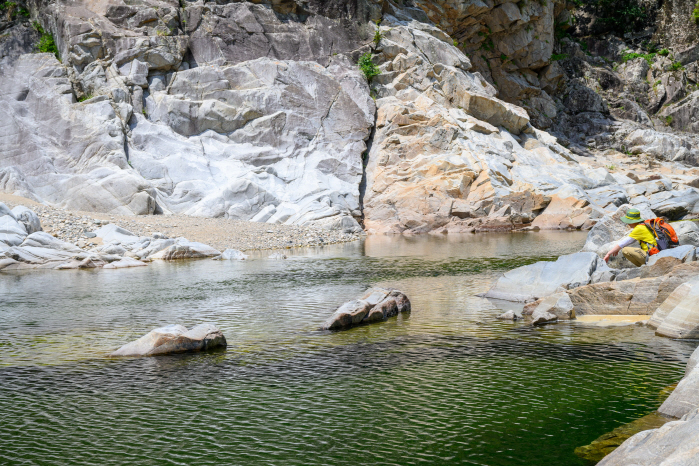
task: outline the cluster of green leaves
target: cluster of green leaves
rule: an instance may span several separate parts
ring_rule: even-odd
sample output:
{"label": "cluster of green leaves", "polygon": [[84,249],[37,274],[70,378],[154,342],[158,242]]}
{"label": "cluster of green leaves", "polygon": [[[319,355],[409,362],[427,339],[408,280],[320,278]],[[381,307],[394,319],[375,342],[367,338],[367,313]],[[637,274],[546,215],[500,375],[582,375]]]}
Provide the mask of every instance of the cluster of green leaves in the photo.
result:
{"label": "cluster of green leaves", "polygon": [[361,56],[358,62],[358,66],[369,82],[376,76],[380,75],[380,70],[377,65],[373,62],[371,53],[367,52]]}
{"label": "cluster of green leaves", "polygon": [[376,47],[378,47],[380,43],[383,38],[383,34],[382,34],[378,25],[374,35],[373,42]]}
{"label": "cluster of green leaves", "polygon": [[20,17],[28,18],[30,16],[29,12],[26,8],[20,7],[16,2],[8,1],[3,2],[5,3],[0,3],[0,11],[4,11],[7,21],[12,21]]}
{"label": "cluster of green leaves", "polygon": [[39,33],[40,37],[37,47],[38,52],[45,53],[53,53],[59,59],[59,53],[53,37],[50,33],[46,32],[38,22],[34,22],[33,25],[34,29]]}
{"label": "cluster of green leaves", "polygon": [[699,25],[699,1],[698,1],[693,10],[691,17],[694,22]]}
{"label": "cluster of green leaves", "polygon": [[668,116],[665,117],[665,122],[666,126],[670,126],[671,125],[673,121],[673,117],[668,115]]}
{"label": "cluster of green leaves", "polygon": [[622,61],[625,63],[631,60],[638,58],[642,58],[646,60],[649,65],[652,65],[653,60],[656,54],[657,53],[649,53],[645,54],[639,53],[624,53],[622,56]]}
{"label": "cluster of green leaves", "polygon": [[658,52],[658,55],[663,56],[667,56],[671,53],[670,52],[666,47]]}
{"label": "cluster of green leaves", "polygon": [[669,69],[672,71],[677,71],[683,69],[683,66],[681,62],[673,62]]}
{"label": "cluster of green leaves", "polygon": [[555,54],[554,52],[550,58],[550,62],[552,62],[566,59],[567,57],[568,59],[568,54]]}
{"label": "cluster of green leaves", "polygon": [[83,102],[88,100],[94,97],[90,94],[84,94],[83,96],[78,98],[78,102]]}

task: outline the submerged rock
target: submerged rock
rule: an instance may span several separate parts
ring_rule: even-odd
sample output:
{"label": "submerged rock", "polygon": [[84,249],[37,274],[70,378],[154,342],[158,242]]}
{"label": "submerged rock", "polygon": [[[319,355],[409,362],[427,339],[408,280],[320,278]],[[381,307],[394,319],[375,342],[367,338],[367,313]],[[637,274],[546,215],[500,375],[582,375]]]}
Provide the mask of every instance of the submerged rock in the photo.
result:
{"label": "submerged rock", "polygon": [[532,320],[531,324],[534,326],[539,326],[544,325],[550,323],[554,323],[558,321],[558,317],[554,314],[545,310],[541,309],[535,309],[532,315]]}
{"label": "submerged rock", "polygon": [[232,249],[226,249],[220,256],[213,258],[216,260],[245,260],[249,257],[242,252],[238,250]]}
{"label": "submerged rock", "polygon": [[[568,294],[564,292],[560,292],[549,296],[539,301],[539,305],[531,311],[532,318],[536,319],[536,316],[543,316],[545,313],[554,315],[557,319],[566,320],[574,319],[576,315],[575,313],[574,306]],[[523,312],[523,314],[527,314],[529,310]]]}
{"label": "submerged rock", "polygon": [[513,321],[520,320],[522,317],[516,314],[513,310],[510,310],[503,313],[497,317],[497,319],[502,320],[508,320]]}
{"label": "submerged rock", "polygon": [[586,285],[591,282],[591,277],[596,271],[608,269],[607,265],[595,253],[587,252],[583,252],[559,257],[555,262],[539,262],[506,272],[483,297],[523,302],[532,301],[552,294],[560,289],[568,289]]}
{"label": "submerged rock", "polygon": [[131,356],[151,356],[190,352],[198,352],[217,348],[226,347],[227,343],[225,337],[215,325],[208,323],[196,325],[188,331],[183,325],[171,325],[155,329],[137,340],[123,346],[111,354],[110,357]]}
{"label": "submerged rock", "polygon": [[385,320],[404,312],[410,312],[411,306],[409,299],[405,294],[397,290],[380,288],[370,288],[362,298],[345,303],[321,326],[321,330],[344,330],[362,324]]}

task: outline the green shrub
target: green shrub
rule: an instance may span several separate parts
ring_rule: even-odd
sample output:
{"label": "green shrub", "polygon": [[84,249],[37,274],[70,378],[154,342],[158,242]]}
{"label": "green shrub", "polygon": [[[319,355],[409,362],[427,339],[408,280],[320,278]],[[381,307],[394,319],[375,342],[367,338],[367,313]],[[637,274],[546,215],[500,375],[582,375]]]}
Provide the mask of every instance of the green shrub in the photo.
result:
{"label": "green shrub", "polygon": [[59,53],[53,37],[50,33],[46,32],[38,22],[34,22],[33,25],[34,29],[39,33],[40,37],[39,41],[36,47],[38,52],[45,53],[53,53],[59,60]]}
{"label": "green shrub", "polygon": [[373,42],[376,47],[378,47],[380,43],[383,38],[383,34],[382,34],[378,25],[374,35]]}
{"label": "green shrub", "polygon": [[368,52],[361,56],[358,62],[358,66],[365,76],[369,82],[376,76],[380,75],[380,70],[376,64],[372,60],[372,53]]}
{"label": "green shrub", "polygon": [[642,58],[646,60],[649,65],[652,65],[653,60],[656,54],[657,53],[640,54],[642,53],[625,53],[622,57],[622,61],[625,63],[631,60],[638,58]]}
{"label": "green shrub", "polygon": [[671,125],[673,121],[673,117],[671,116],[666,116],[665,118],[665,122],[666,126],[670,126]]}
{"label": "green shrub", "polygon": [[78,102],[83,102],[88,100],[94,97],[90,94],[86,94],[79,98],[78,97]]}
{"label": "green shrub", "polygon": [[668,56],[670,52],[669,51],[666,47],[658,52],[658,55],[663,56]]}
{"label": "green shrub", "polygon": [[569,56],[566,54],[555,54],[555,53],[550,57],[550,61],[552,62],[566,59]]}
{"label": "green shrub", "polygon": [[683,69],[683,64],[682,66],[681,62],[673,62],[670,68],[671,71],[675,71]]}
{"label": "green shrub", "polygon": [[697,2],[697,3],[695,6],[691,15],[691,19],[697,24],[699,25],[699,2]]}

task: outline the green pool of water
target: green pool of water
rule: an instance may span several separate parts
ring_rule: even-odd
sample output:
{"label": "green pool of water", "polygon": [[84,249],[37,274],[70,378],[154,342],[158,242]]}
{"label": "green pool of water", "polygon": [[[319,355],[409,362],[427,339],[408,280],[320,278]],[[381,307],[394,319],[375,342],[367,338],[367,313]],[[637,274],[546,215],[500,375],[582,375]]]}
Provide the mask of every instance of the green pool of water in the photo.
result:
{"label": "green pool of water", "polygon": [[[287,261],[266,260],[261,252],[245,262],[200,261],[152,265],[146,268],[104,271],[42,271],[0,274],[0,464],[191,465],[409,465],[413,464],[534,465],[585,465],[572,451],[620,425],[657,409],[660,389],[679,380],[693,345],[656,337],[644,327],[593,328],[571,322],[537,329],[494,319],[507,305],[478,298],[504,270],[578,250],[586,237],[578,232],[403,238],[378,237],[347,245],[293,252]],[[177,322],[188,326],[207,321],[217,323],[230,343],[225,352],[125,360],[106,360],[107,353],[158,326]],[[380,324],[334,334],[316,330],[340,303],[355,298],[371,285],[394,286],[409,294],[414,312]]]}

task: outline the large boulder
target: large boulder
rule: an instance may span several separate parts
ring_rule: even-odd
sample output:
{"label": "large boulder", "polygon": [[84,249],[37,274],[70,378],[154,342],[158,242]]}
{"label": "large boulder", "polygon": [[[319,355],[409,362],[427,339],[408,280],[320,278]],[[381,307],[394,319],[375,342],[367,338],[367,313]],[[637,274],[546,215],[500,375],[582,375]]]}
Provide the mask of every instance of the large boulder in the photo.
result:
{"label": "large boulder", "polygon": [[699,359],[699,347],[693,353],[688,364],[684,377],[658,410],[661,414],[676,418],[680,418],[696,410],[699,406],[699,371],[696,366]]}
{"label": "large boulder", "polygon": [[0,244],[4,246],[3,250],[11,246],[17,246],[22,243],[22,242],[27,235],[27,232],[23,224],[18,221],[13,215],[4,215],[0,217]]}
{"label": "large boulder", "polygon": [[695,260],[696,254],[696,247],[692,245],[681,245],[675,248],[663,250],[656,254],[649,257],[646,265],[651,266],[661,259],[665,257],[673,257],[678,259],[682,262],[686,262]]}
{"label": "large boulder", "polygon": [[679,239],[680,245],[688,245],[699,246],[699,223],[694,221],[682,221],[678,222],[675,222],[671,225],[675,231]]}
{"label": "large boulder", "polygon": [[35,212],[28,208],[20,205],[13,208],[12,211],[17,221],[21,223],[25,228],[27,234],[31,234],[42,230],[40,220],[38,216]]}
{"label": "large boulder", "polygon": [[178,238],[175,243],[155,254],[149,256],[149,259],[174,260],[187,259],[202,258],[220,256],[221,252],[209,246],[202,243],[189,241],[184,238]]}
{"label": "large boulder", "polygon": [[627,440],[618,448],[599,462],[597,466],[692,466],[696,464],[696,460],[699,453],[699,410],[695,410],[678,421],[669,422],[657,429],[645,430],[633,436]]}
{"label": "large boulder", "polygon": [[658,306],[648,325],[656,329],[656,334],[667,337],[679,339],[694,339],[699,338],[699,277],[695,277],[680,285]]}
{"label": "large boulder", "polygon": [[344,304],[321,326],[321,330],[344,330],[358,325],[385,320],[390,317],[395,316],[403,312],[410,312],[411,308],[410,302],[407,296],[398,290],[379,288],[371,288],[359,299],[348,302]]}
{"label": "large boulder", "polygon": [[156,356],[176,353],[197,352],[226,347],[227,343],[225,337],[215,325],[208,323],[196,325],[188,331],[183,325],[173,325],[157,328],[135,341],[126,344],[109,355],[113,357],[128,356]]}
{"label": "large boulder", "polygon": [[576,315],[652,315],[664,301],[681,285],[688,280],[699,275],[699,263],[692,262],[677,265],[666,275],[644,278],[640,277],[628,280],[599,283],[581,287],[566,291],[572,302]]}
{"label": "large boulder", "polygon": [[539,262],[512,270],[503,274],[484,296],[490,298],[522,302],[534,301],[540,298],[551,295],[560,289],[570,289],[589,284],[594,273],[599,270],[608,269],[607,265],[595,253],[587,252],[583,252],[559,257],[555,262]]}

